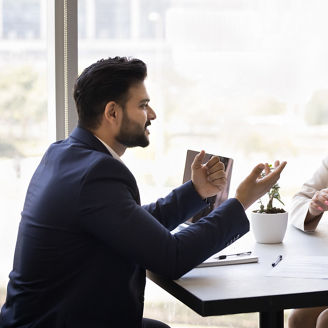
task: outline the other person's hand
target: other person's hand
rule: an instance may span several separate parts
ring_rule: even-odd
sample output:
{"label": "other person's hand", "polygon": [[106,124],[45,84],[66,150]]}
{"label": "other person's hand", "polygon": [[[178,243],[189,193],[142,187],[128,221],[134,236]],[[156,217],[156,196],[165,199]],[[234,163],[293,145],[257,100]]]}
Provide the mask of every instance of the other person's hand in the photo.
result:
{"label": "other person's hand", "polygon": [[203,164],[203,162],[205,155],[205,151],[203,150],[198,154],[196,155],[193,162],[191,166],[191,179],[196,190],[203,199],[216,195],[218,192],[223,190],[226,184],[226,176],[224,164],[220,160],[219,156],[212,156],[207,163]]}
{"label": "other person's hand", "polygon": [[309,206],[309,214],[313,217],[315,217],[328,210],[328,188],[327,188],[316,192],[312,198],[310,203]]}
{"label": "other person's hand", "polygon": [[[274,169],[270,170],[269,164],[260,164],[256,165],[250,174],[241,183],[237,188],[235,198],[237,198],[243,206],[244,206],[245,210],[258,199],[270,190],[270,189],[278,180],[282,171],[288,162],[283,161],[280,165],[280,161],[276,161],[274,165]],[[264,169],[266,174],[262,177],[261,173]]]}

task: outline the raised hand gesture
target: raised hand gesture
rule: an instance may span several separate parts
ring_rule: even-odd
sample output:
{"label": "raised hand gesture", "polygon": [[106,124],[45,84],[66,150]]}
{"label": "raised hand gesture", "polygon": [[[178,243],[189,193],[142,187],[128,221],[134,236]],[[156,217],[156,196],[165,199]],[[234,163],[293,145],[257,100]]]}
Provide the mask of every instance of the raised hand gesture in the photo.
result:
{"label": "raised hand gesture", "polygon": [[[280,161],[276,161],[273,169],[270,172],[270,168],[268,164],[257,164],[252,171],[238,187],[236,191],[236,197],[246,209],[258,199],[266,193],[278,180],[282,171],[288,162],[283,161],[280,165]],[[263,177],[261,173],[265,169],[265,174]]]}
{"label": "raised hand gesture", "polygon": [[205,151],[202,150],[199,154],[196,155],[193,162],[191,166],[191,179],[196,190],[203,199],[213,196],[219,192],[219,191],[223,190],[226,184],[226,176],[224,164],[220,160],[219,156],[212,156],[210,160],[207,163],[203,164],[203,162],[205,155]]}

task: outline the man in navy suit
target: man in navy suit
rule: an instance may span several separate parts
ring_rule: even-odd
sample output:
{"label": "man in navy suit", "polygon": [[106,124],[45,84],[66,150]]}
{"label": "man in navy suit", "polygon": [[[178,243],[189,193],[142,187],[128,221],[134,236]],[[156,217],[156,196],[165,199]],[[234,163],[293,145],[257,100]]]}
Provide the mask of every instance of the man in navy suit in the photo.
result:
{"label": "man in navy suit", "polygon": [[[140,206],[139,193],[135,178],[120,158],[128,147],[147,146],[149,142],[149,127],[156,114],[149,104],[150,99],[144,84],[147,73],[146,66],[141,60],[116,57],[99,61],[84,70],[76,82],[74,96],[79,117],[79,125],[67,139],[51,145],[42,159],[31,180],[27,193],[18,234],[13,267],[8,285],[6,301],[1,311],[0,327],[120,328],[168,327],[157,321],[143,318],[143,306],[146,269],[172,279],[177,279],[213,254],[224,248],[249,230],[249,224],[244,210],[266,192],[278,179],[286,163],[276,163],[276,168],[270,174],[268,165],[258,164],[237,189],[235,198],[230,199],[196,223],[175,234],[170,231],[208,205],[205,200],[216,193],[225,185],[226,179],[223,165],[216,156],[203,165],[204,150],[197,156],[192,165],[192,179],[156,202],[146,206]],[[268,174],[262,179],[260,173],[264,170]]]}

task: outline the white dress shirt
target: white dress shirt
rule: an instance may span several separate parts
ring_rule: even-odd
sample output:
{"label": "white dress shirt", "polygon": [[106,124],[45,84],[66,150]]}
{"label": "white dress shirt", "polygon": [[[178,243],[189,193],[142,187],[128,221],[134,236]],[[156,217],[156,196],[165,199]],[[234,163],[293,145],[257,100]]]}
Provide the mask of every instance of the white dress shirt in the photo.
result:
{"label": "white dress shirt", "polygon": [[118,160],[122,163],[124,164],[124,163],[118,154],[108,145],[102,140],[99,137],[95,136],[98,140],[100,140],[110,153],[113,157],[114,158]]}

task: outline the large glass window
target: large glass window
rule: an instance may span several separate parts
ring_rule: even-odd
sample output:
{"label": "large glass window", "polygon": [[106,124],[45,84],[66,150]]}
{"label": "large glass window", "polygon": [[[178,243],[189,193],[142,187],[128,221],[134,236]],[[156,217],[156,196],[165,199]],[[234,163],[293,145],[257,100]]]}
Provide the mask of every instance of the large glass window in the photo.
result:
{"label": "large glass window", "polygon": [[95,0],[95,27],[96,37],[102,39],[110,38],[113,39],[128,39],[130,35],[130,26],[131,22],[129,18],[130,12],[129,0],[111,0],[110,7],[107,0]]}
{"label": "large glass window", "polygon": [[0,308],[5,298],[5,290],[12,265],[18,225],[28,183],[48,143],[47,86],[47,61],[46,32],[42,17],[47,14],[42,0],[20,0],[14,1],[2,0],[0,8],[1,23],[0,32],[0,120],[0,206],[1,210],[0,223]]}
{"label": "large glass window", "polygon": [[14,1],[6,0],[2,0],[2,13],[3,13],[1,18],[3,23],[2,29],[3,33],[3,37],[7,39],[31,39],[40,38],[40,0],[20,0]]}

